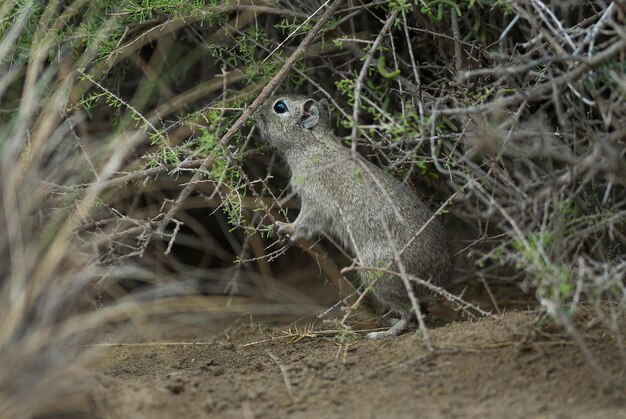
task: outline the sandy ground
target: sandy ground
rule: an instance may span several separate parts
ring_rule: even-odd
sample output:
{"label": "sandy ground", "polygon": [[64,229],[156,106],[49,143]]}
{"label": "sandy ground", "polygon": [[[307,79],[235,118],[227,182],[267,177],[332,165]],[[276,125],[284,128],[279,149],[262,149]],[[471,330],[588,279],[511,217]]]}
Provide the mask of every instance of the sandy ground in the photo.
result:
{"label": "sandy ground", "polygon": [[[449,323],[429,328],[435,351],[430,353],[415,332],[385,341],[369,341],[362,332],[342,339],[326,325],[316,325],[313,332],[300,325],[298,334],[294,328],[269,328],[256,324],[240,324],[223,333],[196,344],[114,346],[107,349],[96,364],[97,384],[91,392],[91,407],[95,416],[109,418],[282,418],[332,418],[425,417],[429,418],[552,417],[626,418],[626,401],[617,390],[603,387],[577,347],[559,331],[552,327],[539,325],[532,316],[522,312],[513,312],[497,318]],[[611,337],[589,321],[583,334],[605,372],[619,383],[625,383],[624,363]]]}

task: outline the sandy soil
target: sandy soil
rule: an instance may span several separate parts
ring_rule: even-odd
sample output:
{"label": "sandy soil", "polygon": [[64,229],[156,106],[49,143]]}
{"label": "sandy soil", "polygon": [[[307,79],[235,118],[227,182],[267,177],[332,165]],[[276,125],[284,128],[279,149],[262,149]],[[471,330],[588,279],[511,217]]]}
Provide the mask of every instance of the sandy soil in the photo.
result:
{"label": "sandy soil", "polygon": [[[367,341],[361,332],[342,341],[333,331],[323,332],[325,325],[315,326],[315,334],[299,327],[300,333],[286,333],[284,328],[265,328],[257,324],[240,325],[197,344],[118,346],[108,348],[95,366],[98,372],[96,386],[91,392],[91,405],[95,415],[107,418],[256,418],[320,418],[337,417],[360,418],[389,417],[477,418],[490,417],[561,417],[626,418],[626,401],[615,389],[609,390],[600,384],[581,352],[561,332],[536,324],[535,317],[518,311],[498,318],[450,323],[431,327],[430,336],[436,351],[430,354],[419,337],[411,333],[386,341]],[[588,323],[584,335],[607,374],[623,384],[626,378],[623,361],[610,337],[598,327]]]}

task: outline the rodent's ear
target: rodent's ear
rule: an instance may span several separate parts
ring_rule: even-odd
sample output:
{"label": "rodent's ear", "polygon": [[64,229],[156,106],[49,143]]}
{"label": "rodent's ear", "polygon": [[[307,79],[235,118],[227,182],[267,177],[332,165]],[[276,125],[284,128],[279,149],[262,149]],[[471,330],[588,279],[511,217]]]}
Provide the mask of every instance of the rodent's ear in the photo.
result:
{"label": "rodent's ear", "polygon": [[320,107],[322,111],[322,115],[329,123],[331,119],[331,114],[329,104],[327,100],[323,99],[318,102]]}
{"label": "rodent's ear", "polygon": [[310,129],[317,125],[319,121],[320,117],[320,113],[316,101],[312,99],[309,99],[304,102],[302,110],[302,114],[299,120],[298,124],[301,128]]}

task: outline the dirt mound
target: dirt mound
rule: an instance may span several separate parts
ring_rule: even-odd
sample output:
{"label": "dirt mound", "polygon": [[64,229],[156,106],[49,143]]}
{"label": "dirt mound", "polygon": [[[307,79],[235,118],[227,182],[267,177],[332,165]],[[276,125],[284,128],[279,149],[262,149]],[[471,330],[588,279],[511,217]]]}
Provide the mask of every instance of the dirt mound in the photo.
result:
{"label": "dirt mound", "polygon": [[[92,405],[95,413],[103,417],[164,418],[218,417],[222,418],[285,417],[305,418],[342,417],[626,417],[626,402],[600,384],[579,350],[563,335],[540,328],[533,323],[534,316],[519,312],[506,314],[502,318],[452,323],[429,331],[436,352],[428,352],[421,339],[412,332],[388,341],[371,341],[364,339],[362,333],[340,339],[335,332],[316,329],[267,330],[258,325],[239,326],[207,342],[192,344],[177,343],[119,346],[108,348],[98,363],[98,384],[92,392]],[[626,373],[616,347],[598,329],[584,332],[593,352],[616,382],[624,383]]]}

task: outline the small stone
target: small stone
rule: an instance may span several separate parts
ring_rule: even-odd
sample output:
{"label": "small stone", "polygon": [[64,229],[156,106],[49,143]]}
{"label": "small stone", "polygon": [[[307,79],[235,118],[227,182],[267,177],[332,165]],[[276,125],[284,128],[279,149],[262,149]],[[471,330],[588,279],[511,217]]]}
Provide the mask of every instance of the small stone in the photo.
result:
{"label": "small stone", "polygon": [[165,387],[172,393],[177,395],[182,393],[183,392],[184,392],[185,387],[183,383],[181,382],[174,382],[172,383],[167,383]]}
{"label": "small stone", "polygon": [[227,350],[232,350],[236,347],[235,346],[232,342],[221,342],[219,345],[220,349]]}
{"label": "small stone", "polygon": [[223,375],[225,371],[223,367],[219,366],[214,366],[216,367],[211,367],[211,369],[210,370],[213,376],[218,376]]}

